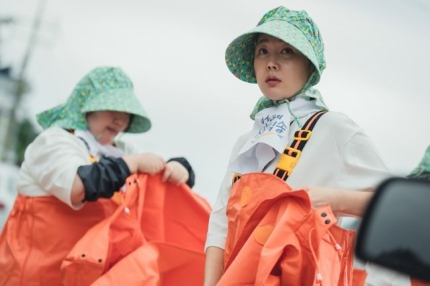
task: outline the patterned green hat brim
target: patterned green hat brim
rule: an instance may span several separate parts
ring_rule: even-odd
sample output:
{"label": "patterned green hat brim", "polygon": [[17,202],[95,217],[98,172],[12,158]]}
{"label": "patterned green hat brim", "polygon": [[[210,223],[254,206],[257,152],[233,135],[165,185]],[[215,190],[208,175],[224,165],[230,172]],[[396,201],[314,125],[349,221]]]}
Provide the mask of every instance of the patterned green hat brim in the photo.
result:
{"label": "patterned green hat brim", "polygon": [[225,57],[226,63],[230,71],[239,79],[251,83],[256,83],[256,79],[254,67],[254,56],[257,37],[258,34],[263,33],[278,38],[294,47],[310,60],[315,67],[318,76],[313,80],[312,85],[318,84],[322,72],[320,69],[316,54],[311,44],[304,34],[295,26],[287,22],[279,20],[269,20],[235,39],[227,48]]}
{"label": "patterned green hat brim", "polygon": [[132,121],[125,132],[132,133],[140,133],[148,131],[151,127],[151,123],[146,113],[134,93],[133,84],[129,78],[120,68],[110,67],[99,67],[94,69],[87,74],[78,82],[66,103],[41,113],[36,116],[39,124],[45,129],[54,126],[76,130],[84,130],[89,129],[86,120],[86,113],[96,111],[112,111],[125,112],[133,115]]}
{"label": "patterned green hat brim", "polygon": [[[57,126],[65,129],[78,130],[87,130],[88,126],[85,115],[85,113],[97,111],[114,111],[125,112],[133,115],[132,121],[129,127],[125,132],[130,133],[142,133],[148,131],[151,127],[151,122],[138,100],[130,90],[125,89],[123,90],[115,90],[92,96],[85,104],[81,110],[81,112],[73,112],[69,104],[63,104],[48,110],[37,115],[37,122],[45,129],[52,126]],[[121,96],[117,96],[119,92]],[[127,96],[128,100],[124,100]]]}
{"label": "patterned green hat brim", "polygon": [[81,111],[84,113],[96,111],[116,111],[128,113],[134,115],[130,125],[126,132],[131,133],[140,133],[148,131],[151,127],[151,123],[146,113],[132,90],[128,89],[116,89],[118,90],[107,91],[100,94],[94,95],[87,100]]}
{"label": "patterned green hat brim", "polygon": [[[74,116],[71,114],[78,115],[74,113],[70,114],[66,104],[63,104],[50,109],[36,115],[37,122],[41,125],[43,129],[46,129],[53,126],[61,127],[61,128],[73,130],[86,130],[88,126],[85,120],[81,120],[80,116]],[[69,113],[69,116],[66,115]]]}

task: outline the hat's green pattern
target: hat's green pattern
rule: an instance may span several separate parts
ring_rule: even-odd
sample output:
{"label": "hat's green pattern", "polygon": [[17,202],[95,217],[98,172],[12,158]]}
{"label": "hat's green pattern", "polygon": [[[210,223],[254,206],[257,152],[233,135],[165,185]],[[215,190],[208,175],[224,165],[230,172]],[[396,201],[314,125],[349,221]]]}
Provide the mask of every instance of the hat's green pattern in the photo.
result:
{"label": "hat's green pattern", "polygon": [[255,48],[258,34],[262,33],[267,34],[280,39],[296,48],[311,61],[315,68],[314,72],[311,74],[306,84],[297,93],[293,98],[280,100],[275,102],[263,96],[259,100],[255,106],[250,116],[253,120],[260,110],[273,106],[279,105],[298,97],[302,97],[309,100],[316,100],[316,104],[323,110],[328,110],[320,93],[311,87],[318,83],[322,73],[326,66],[323,41],[321,35],[317,26],[305,11],[294,11],[281,6],[267,12],[261,19],[255,28],[240,36],[233,41],[227,48],[225,57],[226,63],[230,71],[237,77],[245,82],[256,83],[256,79],[254,67],[254,60]]}
{"label": "hat's green pattern", "polygon": [[424,156],[418,166],[414,169],[410,175],[407,176],[410,178],[419,178],[423,179],[430,180],[430,146],[429,146],[426,151]]}
{"label": "hat's green pattern", "polygon": [[254,55],[256,42],[256,38],[259,33],[264,33],[280,39],[288,43],[294,47],[307,57],[312,62],[315,67],[315,72],[311,77],[308,86],[308,88],[318,83],[322,72],[326,66],[324,54],[324,45],[318,28],[305,11],[298,11],[290,10],[281,6],[266,13],[255,28],[235,39],[227,48],[225,58],[227,66],[234,75],[245,82],[256,83],[256,78],[254,68]]}
{"label": "hat's green pattern", "polygon": [[86,130],[88,127],[85,116],[86,113],[96,111],[114,111],[125,112],[133,115],[130,125],[125,132],[134,133],[141,133],[150,129],[151,123],[147,115],[137,97],[135,96],[132,83],[128,76],[119,68],[111,67],[99,67],[94,69],[82,78],[73,90],[66,103],[53,108],[41,113],[36,116],[39,124],[45,129],[52,126],[58,126],[66,129],[79,130]]}

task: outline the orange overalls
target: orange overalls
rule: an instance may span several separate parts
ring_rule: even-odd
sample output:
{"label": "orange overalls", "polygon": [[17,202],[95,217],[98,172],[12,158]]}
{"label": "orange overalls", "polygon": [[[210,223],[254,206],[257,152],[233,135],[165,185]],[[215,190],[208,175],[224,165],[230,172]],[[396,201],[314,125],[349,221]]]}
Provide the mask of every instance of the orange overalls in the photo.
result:
{"label": "orange overalls", "polygon": [[[182,285],[171,281],[185,281],[185,285],[199,285],[203,284],[204,260],[204,247],[210,210],[209,204],[185,185],[177,186],[161,182],[161,176],[133,175],[127,179],[127,207],[126,213],[124,204],[119,205],[112,200],[106,199],[86,203],[82,209],[76,211],[54,197],[28,197],[19,195],[2,233],[0,237],[0,285],[50,285],[119,285]],[[109,220],[107,232],[103,233],[96,231]],[[86,262],[94,257],[98,259],[92,264]],[[109,218],[116,214],[115,220]]]}
{"label": "orange overalls", "polygon": [[221,286],[232,285],[273,285],[294,286],[323,285],[328,286],[353,285],[352,278],[353,246],[354,232],[340,228],[336,225],[337,221],[328,205],[313,211],[306,190],[293,190],[281,179],[273,175],[265,173],[251,173],[242,176],[232,187],[230,198],[227,206],[228,226],[228,233],[225,251],[225,272],[217,285]]}

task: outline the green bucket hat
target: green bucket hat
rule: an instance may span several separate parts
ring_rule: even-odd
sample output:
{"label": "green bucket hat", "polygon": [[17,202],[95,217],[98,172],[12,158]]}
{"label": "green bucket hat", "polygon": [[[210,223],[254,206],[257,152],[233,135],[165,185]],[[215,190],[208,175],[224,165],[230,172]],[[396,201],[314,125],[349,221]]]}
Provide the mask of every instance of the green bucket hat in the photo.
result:
{"label": "green bucket hat", "polygon": [[89,112],[100,111],[116,111],[128,113],[132,115],[132,120],[125,132],[132,133],[140,133],[148,131],[151,127],[151,123],[147,115],[138,99],[135,95],[133,88],[133,84],[127,75],[120,68],[112,67],[97,67],[84,76],[75,87],[72,93],[69,97],[66,103],[53,108],[36,115],[37,121],[44,129],[53,126],[58,126],[66,129],[79,130],[86,130],[88,127],[85,114]]}
{"label": "green bucket hat", "polygon": [[245,82],[256,83],[256,78],[254,68],[254,53],[257,37],[259,33],[267,34],[280,39],[294,47],[307,57],[315,67],[315,71],[311,76],[306,87],[306,89],[318,83],[321,75],[326,65],[324,54],[324,45],[318,28],[305,11],[298,11],[290,10],[282,6],[268,12],[262,17],[257,26],[253,29],[233,40],[227,48],[225,56],[226,63],[230,71],[237,77]]}

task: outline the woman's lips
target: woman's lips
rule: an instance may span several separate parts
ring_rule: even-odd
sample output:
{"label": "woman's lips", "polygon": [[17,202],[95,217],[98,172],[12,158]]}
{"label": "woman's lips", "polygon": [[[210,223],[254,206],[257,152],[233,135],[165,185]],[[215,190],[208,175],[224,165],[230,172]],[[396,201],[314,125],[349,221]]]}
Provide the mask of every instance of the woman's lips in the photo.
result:
{"label": "woman's lips", "polygon": [[115,128],[107,127],[107,129],[110,133],[115,134],[115,135],[119,133]]}
{"label": "woman's lips", "polygon": [[275,77],[269,77],[266,79],[266,83],[270,86],[273,87],[277,85],[281,82],[281,80]]}

